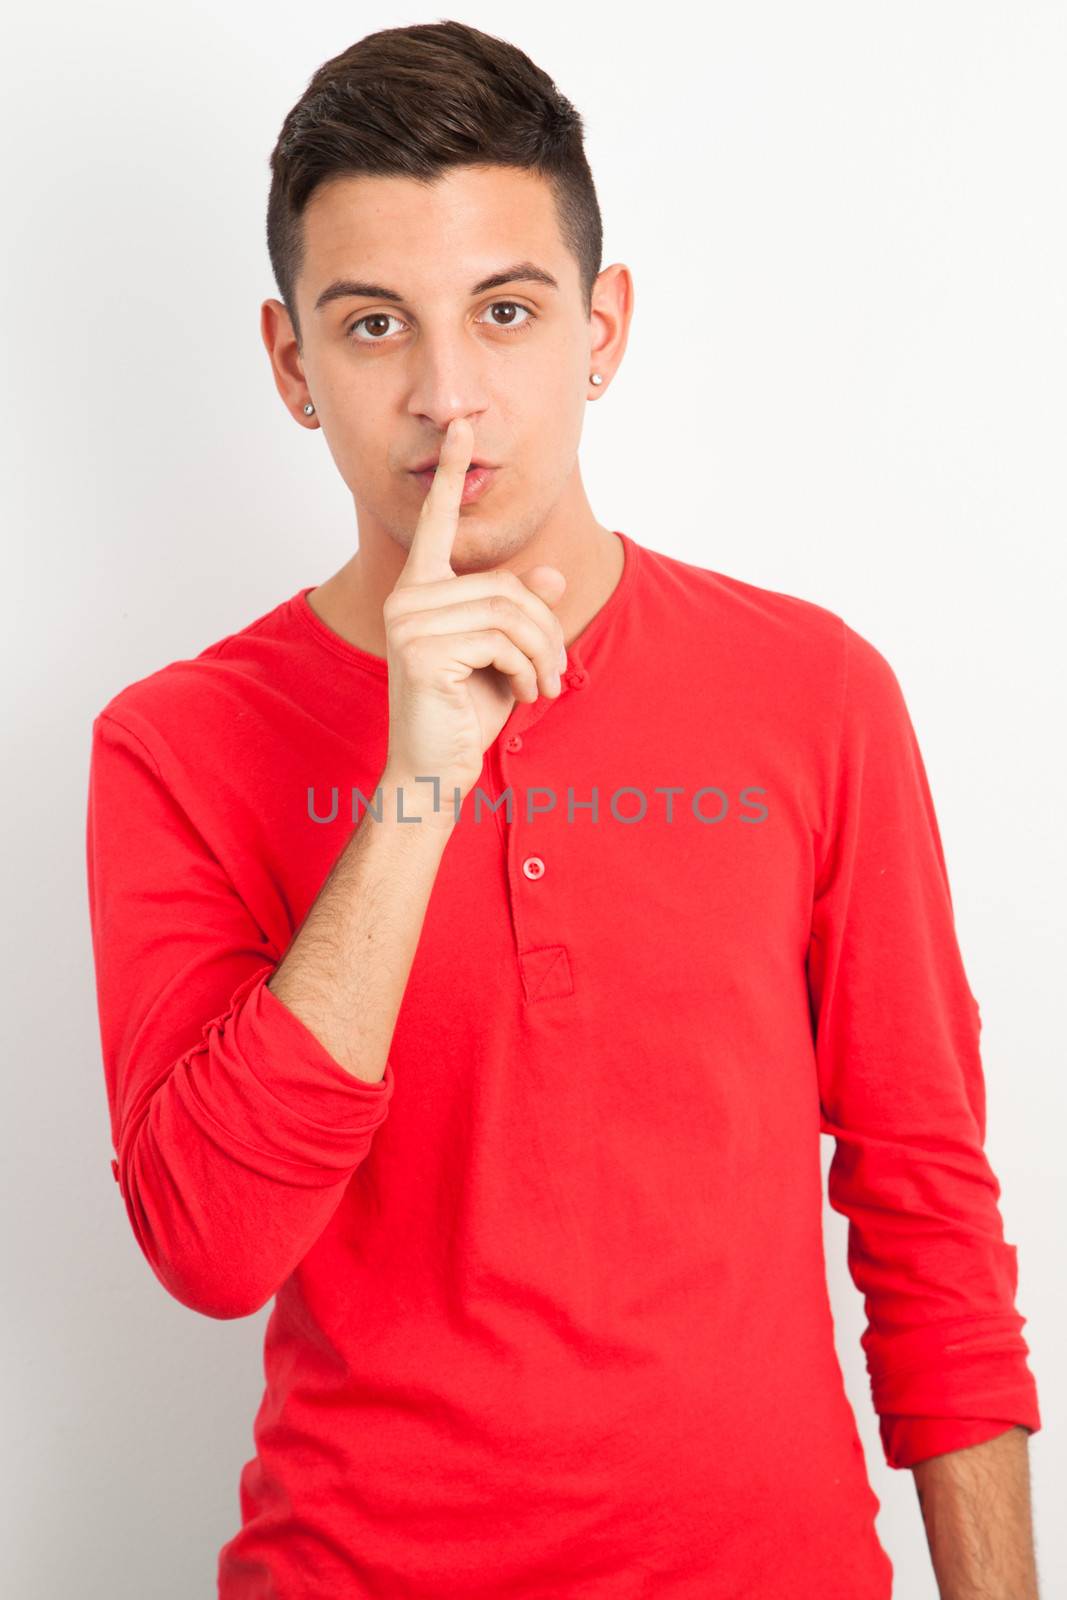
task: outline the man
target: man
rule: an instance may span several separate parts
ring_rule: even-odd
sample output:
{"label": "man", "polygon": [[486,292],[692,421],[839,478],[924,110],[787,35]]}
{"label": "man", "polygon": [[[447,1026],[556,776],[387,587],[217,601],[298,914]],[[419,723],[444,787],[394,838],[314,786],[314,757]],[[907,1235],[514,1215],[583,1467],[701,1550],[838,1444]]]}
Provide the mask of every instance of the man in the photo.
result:
{"label": "man", "polygon": [[1036,1596],[1025,1441],[1041,1424],[985,1138],[980,1016],[961,963],[938,827],[913,729],[893,671],[876,649],[831,611],[659,553],[592,516],[576,459],[586,401],[603,397],[623,359],[633,304],[627,268],[600,269],[600,219],[576,113],[521,51],[457,22],[445,22],[373,34],[319,70],[285,123],[274,154],[267,237],[282,299],[264,303],[261,326],[279,393],[296,422],[322,433],[357,508],[358,552],[337,572],[200,652],[125,688],[95,718],[89,816],[89,887],[116,1176],[145,1259],[175,1298],[210,1317],[245,1317],[269,1302],[265,1390],[240,1488],[242,1526],[219,1554],[219,1594],[237,1597],[808,1597],[883,1600],[892,1585],[860,1442],[835,1352],[822,1249],[819,1132],[836,1138],[829,1199],[849,1220],[849,1264],[869,1314],[863,1341],[888,1464],[914,1469],[942,1595]]}

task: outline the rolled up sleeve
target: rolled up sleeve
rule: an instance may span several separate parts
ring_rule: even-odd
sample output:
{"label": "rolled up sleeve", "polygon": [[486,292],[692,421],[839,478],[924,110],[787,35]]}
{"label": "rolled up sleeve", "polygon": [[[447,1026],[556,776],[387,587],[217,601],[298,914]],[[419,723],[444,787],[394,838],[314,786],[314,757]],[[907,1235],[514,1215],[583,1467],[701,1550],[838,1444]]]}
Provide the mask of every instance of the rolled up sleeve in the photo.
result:
{"label": "rolled up sleeve", "polygon": [[93,722],[87,821],[88,891],[100,1029],[116,1177],[138,1245],[159,1280],[177,1300],[209,1316],[229,1318],[252,1314],[274,1294],[321,1234],[383,1120],[395,1085],[390,1061],[379,1081],[362,1080],[340,1065],[266,984],[282,956],[254,919],[211,848],[161,777],[158,764],[141,739],[104,711]]}
{"label": "rolled up sleeve", "polygon": [[988,1438],[1012,1425],[1040,1428],[1037,1393],[1017,1305],[1017,1249],[1004,1239],[999,1184],[984,1151],[986,1115],[979,1006],[969,986],[959,948],[943,848],[921,754],[898,681],[884,656],[844,623],[841,716],[832,796],[817,875],[807,962],[823,1131],[837,1142],[828,1177],[828,1201],[848,1219],[848,1270],[864,1297],[867,1325],[861,1338],[886,1461],[895,1468]]}

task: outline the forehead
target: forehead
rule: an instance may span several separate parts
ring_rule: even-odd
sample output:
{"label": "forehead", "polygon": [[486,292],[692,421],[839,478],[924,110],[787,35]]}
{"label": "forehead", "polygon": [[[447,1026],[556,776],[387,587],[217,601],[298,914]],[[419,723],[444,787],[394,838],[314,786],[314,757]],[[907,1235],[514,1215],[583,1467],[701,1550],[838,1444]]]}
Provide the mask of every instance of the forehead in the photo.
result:
{"label": "forehead", "polygon": [[328,180],[313,193],[304,214],[304,287],[312,302],[330,279],[347,275],[383,282],[409,292],[447,282],[468,285],[505,260],[537,259],[560,283],[568,270],[552,189],[546,178],[526,170],[507,167],[452,167],[431,182],[396,176],[341,176]]}

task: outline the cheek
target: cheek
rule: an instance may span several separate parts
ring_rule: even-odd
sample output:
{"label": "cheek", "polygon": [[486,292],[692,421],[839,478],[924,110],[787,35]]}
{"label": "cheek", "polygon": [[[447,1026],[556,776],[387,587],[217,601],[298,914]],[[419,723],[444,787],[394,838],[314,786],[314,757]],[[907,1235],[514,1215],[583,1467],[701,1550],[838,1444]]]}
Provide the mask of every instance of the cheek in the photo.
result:
{"label": "cheek", "polygon": [[569,379],[565,385],[561,383],[555,393],[551,421],[552,432],[561,453],[573,455],[581,437],[588,409],[586,389],[582,382]]}
{"label": "cheek", "polygon": [[534,478],[552,470],[549,462],[562,462],[569,467],[582,432],[586,409],[584,391],[571,375],[557,370],[544,372],[543,379],[532,377],[524,381],[521,391],[510,397],[502,428],[503,435],[521,441],[520,452],[527,473]]}
{"label": "cheek", "polygon": [[351,491],[373,502],[395,492],[400,474],[389,464],[396,449],[396,426],[369,412],[357,396],[340,394],[335,391],[332,396],[331,413],[324,431],[329,452],[343,480]]}
{"label": "cheek", "polygon": [[586,386],[583,376],[574,370],[573,358],[561,359],[524,376],[523,393],[516,397],[517,404],[529,415],[534,413],[538,429],[558,437],[570,436],[575,420],[584,414]]}
{"label": "cheek", "polygon": [[385,415],[378,406],[368,406],[366,392],[351,387],[349,392],[336,395],[333,422],[337,453],[342,455],[357,477],[365,481],[384,480],[391,475],[390,468],[391,453],[396,451],[397,422]]}

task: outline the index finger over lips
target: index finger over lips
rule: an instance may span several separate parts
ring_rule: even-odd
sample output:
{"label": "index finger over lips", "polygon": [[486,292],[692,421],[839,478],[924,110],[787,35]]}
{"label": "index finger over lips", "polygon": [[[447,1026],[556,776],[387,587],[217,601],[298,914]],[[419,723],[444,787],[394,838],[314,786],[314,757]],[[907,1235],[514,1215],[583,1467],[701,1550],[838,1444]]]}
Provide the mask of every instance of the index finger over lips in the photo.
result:
{"label": "index finger over lips", "polygon": [[473,451],[473,429],[468,419],[461,417],[452,419],[446,432],[434,478],[421,510],[412,545],[396,586],[434,581],[455,575],[449,562],[460,520],[460,508],[466,473]]}

